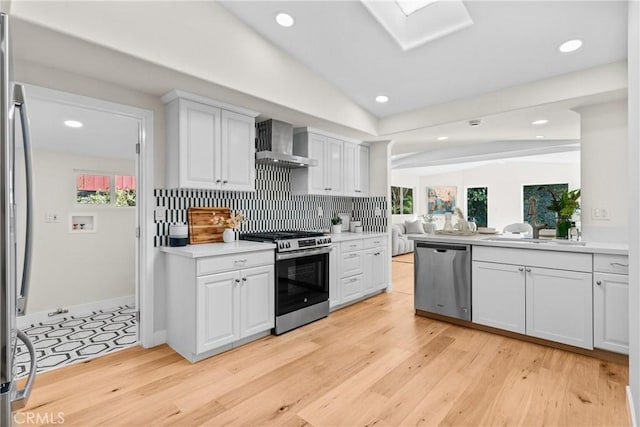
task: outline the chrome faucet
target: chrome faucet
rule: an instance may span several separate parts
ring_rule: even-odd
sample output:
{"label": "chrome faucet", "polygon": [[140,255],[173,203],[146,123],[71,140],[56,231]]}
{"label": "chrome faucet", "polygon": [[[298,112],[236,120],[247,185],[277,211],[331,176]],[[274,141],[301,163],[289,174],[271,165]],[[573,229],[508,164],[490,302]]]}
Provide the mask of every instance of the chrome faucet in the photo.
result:
{"label": "chrome faucet", "polygon": [[528,214],[530,217],[530,224],[533,230],[533,239],[539,239],[539,233],[540,229],[545,228],[546,224],[537,222],[537,209],[536,204],[537,202],[535,196],[529,196],[529,205]]}

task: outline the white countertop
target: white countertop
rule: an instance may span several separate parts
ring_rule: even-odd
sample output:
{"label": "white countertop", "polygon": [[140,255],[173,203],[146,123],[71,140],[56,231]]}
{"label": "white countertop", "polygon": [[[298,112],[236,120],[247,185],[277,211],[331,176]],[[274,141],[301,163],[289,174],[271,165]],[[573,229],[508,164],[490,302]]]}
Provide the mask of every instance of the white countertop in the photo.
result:
{"label": "white countertop", "polygon": [[486,239],[499,238],[505,238],[504,236],[496,235],[479,234],[471,236],[452,236],[432,234],[411,234],[407,235],[410,240],[432,242],[455,243],[488,246],[554,251],[584,253],[594,253],[624,255],[628,255],[628,245],[619,243],[589,242],[584,242],[586,245],[572,245],[566,240],[560,240],[550,239],[548,243],[534,243],[525,239],[515,238],[507,240],[493,241]]}
{"label": "white countertop", "polygon": [[277,246],[272,243],[267,243],[238,240],[230,243],[215,243],[191,245],[180,247],[161,247],[160,250],[165,253],[186,257],[194,258],[232,254],[265,250],[274,250]]}
{"label": "white countertop", "polygon": [[343,232],[339,233],[330,235],[332,243],[336,243],[346,241],[361,239],[380,237],[388,236],[388,233],[374,232],[350,233],[352,232]]}

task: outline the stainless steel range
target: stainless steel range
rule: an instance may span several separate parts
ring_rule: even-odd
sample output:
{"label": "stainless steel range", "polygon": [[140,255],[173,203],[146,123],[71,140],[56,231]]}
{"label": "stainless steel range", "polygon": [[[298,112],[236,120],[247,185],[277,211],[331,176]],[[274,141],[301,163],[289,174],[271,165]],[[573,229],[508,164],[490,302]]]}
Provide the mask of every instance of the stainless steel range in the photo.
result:
{"label": "stainless steel range", "polygon": [[275,310],[276,315],[273,333],[278,335],[327,316],[329,312],[329,253],[331,249],[331,238],[317,232],[291,231],[277,232],[244,234],[239,238],[246,240],[276,243],[277,248],[275,258],[275,299],[276,303]]}

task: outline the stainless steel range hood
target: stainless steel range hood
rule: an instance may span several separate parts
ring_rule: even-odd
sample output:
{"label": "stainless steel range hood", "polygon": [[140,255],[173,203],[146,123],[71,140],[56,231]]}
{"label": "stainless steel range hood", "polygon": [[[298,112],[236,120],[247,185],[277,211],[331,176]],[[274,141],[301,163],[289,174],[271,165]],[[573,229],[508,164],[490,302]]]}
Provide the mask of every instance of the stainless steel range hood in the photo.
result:
{"label": "stainless steel range hood", "polygon": [[318,165],[318,160],[297,156],[293,154],[293,125],[277,120],[271,119],[256,124],[256,162],[274,164],[291,168],[304,168]]}

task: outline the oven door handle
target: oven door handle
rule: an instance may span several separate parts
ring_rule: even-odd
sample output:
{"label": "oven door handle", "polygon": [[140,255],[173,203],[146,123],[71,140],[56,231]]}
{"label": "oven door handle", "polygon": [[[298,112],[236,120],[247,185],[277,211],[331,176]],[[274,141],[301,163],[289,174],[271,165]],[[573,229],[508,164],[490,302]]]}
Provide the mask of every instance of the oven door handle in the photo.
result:
{"label": "oven door handle", "polygon": [[324,248],[311,249],[293,252],[276,254],[276,261],[291,259],[298,258],[315,255],[323,254],[327,254],[333,249],[330,247],[322,247]]}

